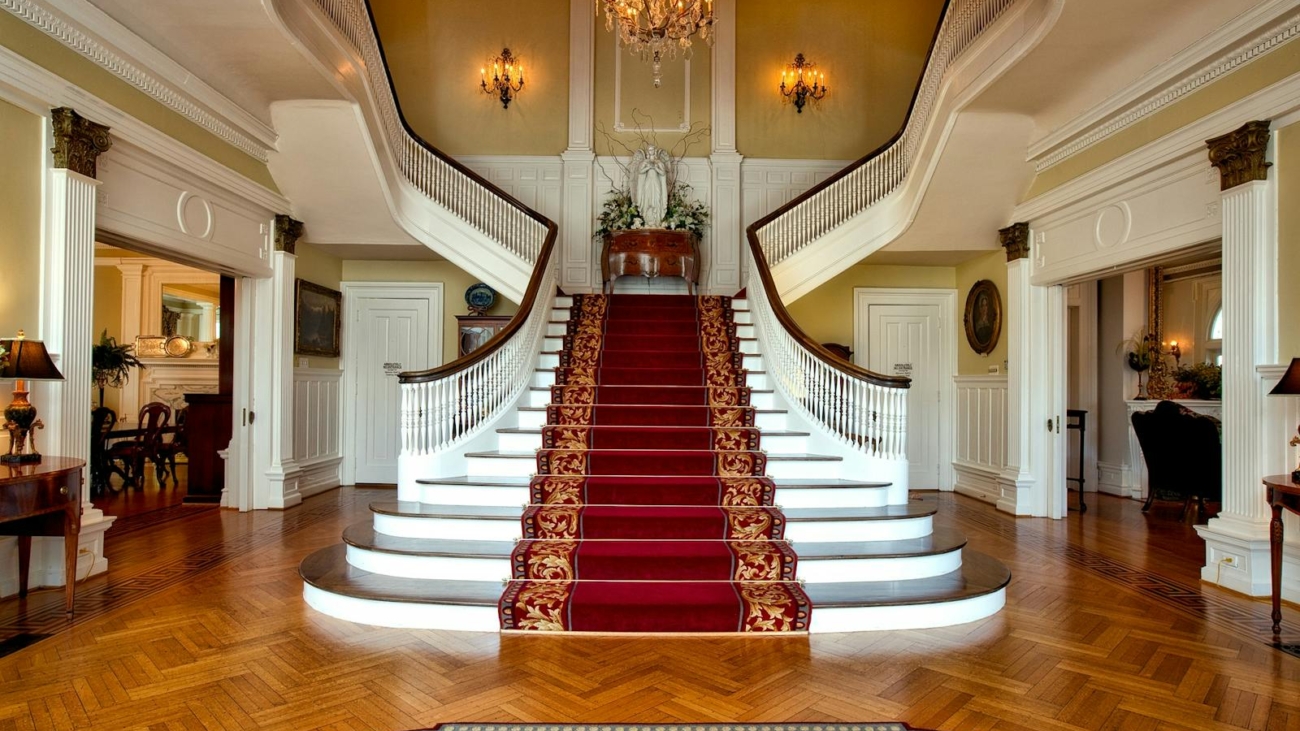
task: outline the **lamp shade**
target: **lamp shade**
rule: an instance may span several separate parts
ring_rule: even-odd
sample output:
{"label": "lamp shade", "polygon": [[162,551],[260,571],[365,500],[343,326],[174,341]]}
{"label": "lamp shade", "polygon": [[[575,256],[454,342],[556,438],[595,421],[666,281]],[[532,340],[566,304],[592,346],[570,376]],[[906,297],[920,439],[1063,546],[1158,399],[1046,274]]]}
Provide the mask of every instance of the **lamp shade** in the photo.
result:
{"label": "lamp shade", "polygon": [[53,362],[42,341],[22,338],[0,340],[0,343],[8,353],[8,359],[0,373],[0,380],[63,380],[63,376]]}
{"label": "lamp shade", "polygon": [[1270,395],[1300,395],[1300,358],[1294,358],[1291,362],[1286,372],[1274,388],[1270,391]]}

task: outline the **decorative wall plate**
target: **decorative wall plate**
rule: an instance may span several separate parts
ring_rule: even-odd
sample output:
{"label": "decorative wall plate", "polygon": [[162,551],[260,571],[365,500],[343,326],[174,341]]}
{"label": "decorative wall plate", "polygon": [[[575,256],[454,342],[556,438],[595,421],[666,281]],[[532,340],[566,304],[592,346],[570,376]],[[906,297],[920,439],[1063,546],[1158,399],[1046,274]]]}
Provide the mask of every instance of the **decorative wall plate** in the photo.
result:
{"label": "decorative wall plate", "polygon": [[164,350],[167,357],[178,358],[186,357],[193,351],[194,347],[193,341],[186,337],[174,335],[167,338],[164,344]]}
{"label": "decorative wall plate", "polygon": [[167,336],[137,336],[135,343],[134,354],[140,358],[159,358],[168,356],[165,347]]}
{"label": "decorative wall plate", "polygon": [[490,286],[483,283],[478,283],[469,287],[465,293],[465,300],[471,313],[477,315],[484,315],[495,303],[497,293]]}

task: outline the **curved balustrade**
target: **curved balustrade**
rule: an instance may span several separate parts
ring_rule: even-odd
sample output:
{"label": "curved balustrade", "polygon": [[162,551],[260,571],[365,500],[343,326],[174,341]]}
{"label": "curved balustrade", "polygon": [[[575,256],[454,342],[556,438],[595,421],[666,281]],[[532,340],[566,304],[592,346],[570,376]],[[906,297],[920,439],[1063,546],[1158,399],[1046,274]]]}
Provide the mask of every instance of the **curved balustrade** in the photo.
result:
{"label": "curved balustrade", "polygon": [[558,262],[553,255],[557,230],[555,224],[424,141],[410,129],[401,112],[369,6],[364,0],[312,0],[364,61],[364,69],[383,127],[385,141],[397,160],[399,170],[410,184],[534,268],[518,312],[503,330],[473,353],[448,364],[423,371],[401,373],[399,379],[402,391],[401,434],[403,455],[425,455],[457,446],[492,423],[527,387],[550,315],[558,282]]}
{"label": "curved balustrade", "polygon": [[916,90],[903,127],[884,145],[762,219],[756,225],[763,251],[770,265],[777,264],[886,197],[901,185],[911,170],[916,150],[929,123],[944,76],[953,63],[1016,0],[950,0],[931,46],[928,63]]}

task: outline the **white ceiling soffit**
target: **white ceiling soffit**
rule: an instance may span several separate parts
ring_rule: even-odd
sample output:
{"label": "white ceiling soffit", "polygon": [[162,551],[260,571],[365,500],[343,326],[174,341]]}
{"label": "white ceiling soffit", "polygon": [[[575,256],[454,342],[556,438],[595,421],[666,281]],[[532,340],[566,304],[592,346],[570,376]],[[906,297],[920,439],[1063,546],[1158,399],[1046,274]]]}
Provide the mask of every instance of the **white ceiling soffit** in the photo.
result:
{"label": "white ceiling soffit", "polygon": [[1165,61],[1078,117],[1030,145],[1028,155],[1038,172],[1052,167],[1179,100],[1247,63],[1274,51],[1300,35],[1300,0],[1266,0]]}
{"label": "white ceiling soffit", "polygon": [[422,261],[445,261],[445,258],[439,255],[431,249],[421,244],[339,244],[321,243],[308,240],[309,245],[329,255],[346,260]]}
{"label": "white ceiling soffit", "polygon": [[[306,222],[306,240],[313,245],[399,245],[422,246],[397,224],[379,175],[374,146],[367,133],[359,110],[350,102],[301,100],[278,102],[271,105],[272,121],[282,135],[278,150],[270,154],[269,168],[283,194],[293,202],[292,216]],[[369,255],[351,258],[376,258]]]}
{"label": "white ceiling soffit", "polygon": [[0,0],[0,7],[67,46],[147,95],[240,150],[261,161],[266,161],[268,150],[274,148],[277,138],[275,131],[127,28],[84,0]]}

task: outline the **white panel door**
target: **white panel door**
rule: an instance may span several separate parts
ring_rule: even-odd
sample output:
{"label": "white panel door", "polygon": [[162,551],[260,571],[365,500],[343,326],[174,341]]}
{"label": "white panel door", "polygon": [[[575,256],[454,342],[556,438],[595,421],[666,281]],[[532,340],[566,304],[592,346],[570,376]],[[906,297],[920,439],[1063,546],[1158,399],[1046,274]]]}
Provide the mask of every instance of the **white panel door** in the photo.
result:
{"label": "white panel door", "polygon": [[397,376],[400,371],[428,369],[430,301],[426,299],[360,297],[355,302],[351,337],[356,339],[356,396],[353,412],[355,420],[354,452],[355,460],[355,482],[396,484],[400,439],[400,391]]}
{"label": "white panel door", "polygon": [[868,308],[868,349],[865,367],[880,374],[909,376],[913,381],[908,396],[907,453],[909,464],[911,489],[936,489],[940,488],[940,435],[941,307],[933,304],[897,305],[871,304]]}

